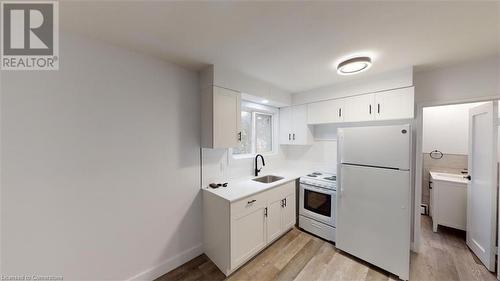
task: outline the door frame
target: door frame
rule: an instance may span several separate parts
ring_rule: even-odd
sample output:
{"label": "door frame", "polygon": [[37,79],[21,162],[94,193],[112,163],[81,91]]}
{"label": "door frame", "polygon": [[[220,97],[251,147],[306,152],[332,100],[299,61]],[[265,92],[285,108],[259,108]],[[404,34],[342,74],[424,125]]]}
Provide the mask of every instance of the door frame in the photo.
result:
{"label": "door frame", "polygon": [[[487,102],[491,101],[496,102],[500,100],[497,94],[493,96],[479,97],[473,98],[450,100],[419,102],[415,104],[416,111],[415,109],[416,117],[415,116],[416,129],[415,175],[414,183],[415,182],[414,208],[413,227],[413,241],[411,247],[412,251],[419,253],[421,244],[421,233],[420,208],[422,197],[423,155],[422,147],[423,141],[423,108],[428,107],[469,103],[482,102]],[[497,218],[500,218],[500,208],[498,208]],[[500,245],[500,234],[496,244]],[[498,193],[498,202],[500,202],[500,191]],[[500,262],[498,271],[500,277]],[[500,246],[498,255],[500,256]]]}

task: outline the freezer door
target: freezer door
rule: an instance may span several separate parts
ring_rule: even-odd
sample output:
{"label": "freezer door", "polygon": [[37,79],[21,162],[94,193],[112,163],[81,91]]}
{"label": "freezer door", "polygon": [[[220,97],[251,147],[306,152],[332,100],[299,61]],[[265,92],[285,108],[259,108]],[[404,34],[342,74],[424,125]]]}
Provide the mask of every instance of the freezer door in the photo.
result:
{"label": "freezer door", "polygon": [[339,159],[340,163],[355,164],[370,166],[387,167],[396,168],[406,170],[410,169],[410,152],[411,130],[410,125],[397,125],[393,126],[380,126],[364,127],[342,128],[338,130],[339,147],[340,155]]}
{"label": "freezer door", "polygon": [[341,165],[340,172],[340,185],[337,191],[337,225],[336,246],[342,250],[397,275],[404,280],[408,280],[409,275],[410,233],[410,173],[406,171],[346,165]]}

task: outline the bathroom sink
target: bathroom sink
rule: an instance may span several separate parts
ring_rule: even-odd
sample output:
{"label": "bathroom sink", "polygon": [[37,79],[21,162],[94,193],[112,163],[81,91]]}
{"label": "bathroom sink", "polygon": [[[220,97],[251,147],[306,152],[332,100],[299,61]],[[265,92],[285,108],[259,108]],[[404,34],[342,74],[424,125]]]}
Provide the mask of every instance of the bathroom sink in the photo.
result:
{"label": "bathroom sink", "polygon": [[255,181],[263,183],[271,183],[283,179],[283,177],[272,175],[267,175],[257,178],[253,179],[253,181]]}
{"label": "bathroom sink", "polygon": [[465,183],[469,182],[464,177],[465,175],[456,174],[441,172],[435,172],[431,171],[430,174],[432,179],[437,180],[452,182]]}

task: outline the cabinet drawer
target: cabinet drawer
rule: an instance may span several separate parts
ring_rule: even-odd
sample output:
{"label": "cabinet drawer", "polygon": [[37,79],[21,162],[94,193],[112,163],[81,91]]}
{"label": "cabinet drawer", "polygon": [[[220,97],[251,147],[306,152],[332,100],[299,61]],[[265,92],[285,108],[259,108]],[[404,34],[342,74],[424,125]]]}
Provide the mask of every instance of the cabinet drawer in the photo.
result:
{"label": "cabinet drawer", "polygon": [[231,218],[237,218],[243,216],[252,212],[260,208],[265,208],[267,205],[266,195],[265,197],[266,192],[250,196],[235,202],[231,204]]}

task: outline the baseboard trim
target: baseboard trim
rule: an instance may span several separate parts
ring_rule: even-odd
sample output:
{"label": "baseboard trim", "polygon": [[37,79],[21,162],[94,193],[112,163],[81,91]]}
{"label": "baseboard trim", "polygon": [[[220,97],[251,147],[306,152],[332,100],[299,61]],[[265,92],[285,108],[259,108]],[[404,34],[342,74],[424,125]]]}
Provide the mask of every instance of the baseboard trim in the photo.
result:
{"label": "baseboard trim", "polygon": [[178,267],[190,260],[202,254],[203,252],[203,248],[202,243],[196,246],[184,251],[177,255],[173,257],[169,258],[162,262],[160,264],[140,273],[128,279],[130,281],[148,280],[153,280]]}

